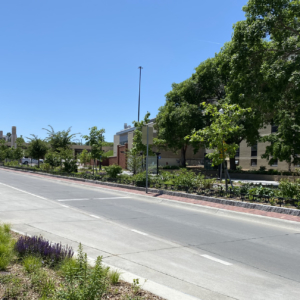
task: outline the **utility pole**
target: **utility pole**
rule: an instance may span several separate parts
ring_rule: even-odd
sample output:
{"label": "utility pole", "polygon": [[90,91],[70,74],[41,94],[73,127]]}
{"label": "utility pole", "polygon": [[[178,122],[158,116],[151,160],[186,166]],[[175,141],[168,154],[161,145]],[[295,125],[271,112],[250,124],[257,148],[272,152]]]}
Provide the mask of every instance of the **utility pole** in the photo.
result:
{"label": "utility pole", "polygon": [[143,69],[140,65],[138,68],[140,69],[139,84],[139,90],[138,105],[138,121],[139,123],[140,111],[140,96],[141,82],[141,69]]}

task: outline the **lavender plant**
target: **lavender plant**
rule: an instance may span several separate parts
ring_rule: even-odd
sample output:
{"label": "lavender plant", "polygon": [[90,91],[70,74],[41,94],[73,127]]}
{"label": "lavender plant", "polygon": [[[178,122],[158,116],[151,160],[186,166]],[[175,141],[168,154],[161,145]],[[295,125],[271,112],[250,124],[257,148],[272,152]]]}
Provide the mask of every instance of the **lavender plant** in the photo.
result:
{"label": "lavender plant", "polygon": [[15,245],[15,249],[21,257],[32,254],[33,255],[38,255],[45,259],[49,264],[53,265],[61,261],[66,258],[73,258],[74,252],[72,248],[68,246],[62,246],[61,243],[51,243],[47,240],[40,236],[35,236],[31,237],[27,236],[21,236],[18,240]]}

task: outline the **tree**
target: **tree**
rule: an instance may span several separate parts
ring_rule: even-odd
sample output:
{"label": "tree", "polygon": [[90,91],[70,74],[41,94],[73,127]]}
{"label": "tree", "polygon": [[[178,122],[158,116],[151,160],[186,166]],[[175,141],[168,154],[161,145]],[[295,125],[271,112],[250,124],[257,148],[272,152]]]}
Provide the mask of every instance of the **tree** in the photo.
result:
{"label": "tree", "polygon": [[[218,111],[218,106],[204,103],[202,104],[205,109],[205,114],[210,116],[212,121],[210,125],[198,131],[194,130],[191,135],[188,135],[185,139],[192,143],[200,143],[208,148],[213,150],[213,152],[205,155],[212,160],[212,165],[218,165],[223,164],[225,169],[225,162],[227,158],[234,157],[237,149],[240,146],[234,142],[230,144],[225,142],[229,140],[243,129],[238,124],[241,118],[242,118],[252,111],[250,108],[246,109],[241,109],[238,105],[224,104],[221,106],[222,111]],[[225,170],[225,176],[226,192],[228,189],[228,185]]]}
{"label": "tree", "polygon": [[8,137],[7,141],[11,141],[11,133],[9,132],[5,135]]}
{"label": "tree", "polygon": [[0,139],[0,161],[2,162],[6,159],[7,155],[7,152],[8,146],[6,145],[6,141],[4,139]]}
{"label": "tree", "polygon": [[52,168],[53,170],[56,167],[60,166],[60,156],[58,152],[52,151],[48,151],[45,156],[45,163],[48,163]]}
{"label": "tree", "polygon": [[85,148],[79,155],[79,159],[81,164],[85,165],[84,166],[85,168],[86,163],[90,162],[91,160],[91,155]]}
{"label": "tree", "polygon": [[63,161],[63,170],[68,173],[75,172],[77,172],[77,161],[78,160],[74,159],[73,150],[69,148],[57,148],[60,159],[60,161]]}
{"label": "tree", "polygon": [[95,160],[102,160],[101,156],[103,155],[104,151],[102,148],[105,142],[104,133],[105,133],[105,129],[100,129],[98,130],[97,126],[93,126],[95,127],[89,128],[90,132],[89,135],[87,135],[81,136],[85,139],[89,146],[91,146],[91,157],[94,161],[93,168],[94,171]]}
{"label": "tree", "polygon": [[42,128],[47,131],[48,136],[46,139],[53,151],[55,151],[59,152],[59,149],[65,149],[69,148],[72,143],[72,140],[78,133],[71,134],[71,128],[70,126],[67,130],[59,131],[55,132],[52,126],[48,125],[51,129]]}
{"label": "tree", "polygon": [[288,0],[249,0],[247,5],[243,9],[246,13],[246,20],[235,24],[231,45],[227,52],[229,53],[231,70],[230,77],[226,90],[228,97],[232,103],[238,104],[242,107],[251,107],[253,112],[259,120],[261,125],[275,123],[278,127],[278,134],[263,138],[263,140],[271,142],[266,151],[264,158],[268,159],[271,164],[275,159],[284,160],[291,164],[293,160],[297,161],[295,154],[299,150],[300,136],[299,131],[300,121],[299,117],[300,105],[300,73],[299,69],[300,61],[300,29],[299,25],[300,11],[300,2]]}
{"label": "tree", "polygon": [[21,137],[20,137],[16,139],[16,147],[13,152],[14,159],[19,160],[24,156],[25,142],[23,138]]}
{"label": "tree", "polygon": [[132,149],[129,151],[127,151],[126,155],[127,165],[127,169],[131,171],[134,175],[142,171],[142,157],[138,152],[134,151],[133,152]]}
{"label": "tree", "polygon": [[266,142],[270,142],[270,145],[266,147],[266,150],[262,157],[267,159],[270,165],[274,163],[278,160],[287,162],[289,166],[289,171],[291,171],[291,165],[297,165],[300,163],[300,159],[299,155],[300,151],[300,138],[299,140],[300,128],[299,124],[297,121],[300,117],[300,110],[296,108],[293,113],[284,110],[279,113],[285,115],[280,117],[280,122],[278,127],[278,131],[267,136],[262,137],[260,141]]}
{"label": "tree", "polygon": [[46,154],[48,150],[48,146],[46,142],[44,140],[40,139],[35,135],[32,134],[32,138],[28,138],[30,141],[28,148],[28,153],[30,157],[38,160],[38,168],[39,166],[39,159],[43,158]]}

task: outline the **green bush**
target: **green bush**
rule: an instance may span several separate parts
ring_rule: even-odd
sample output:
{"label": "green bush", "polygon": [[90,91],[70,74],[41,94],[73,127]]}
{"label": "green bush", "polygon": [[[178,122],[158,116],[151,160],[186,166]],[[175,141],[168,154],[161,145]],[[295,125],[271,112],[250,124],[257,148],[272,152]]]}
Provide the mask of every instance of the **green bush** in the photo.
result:
{"label": "green bush", "polygon": [[298,179],[294,182],[292,182],[287,179],[283,179],[280,181],[279,188],[281,190],[283,197],[286,197],[296,199],[300,199],[300,179]]}
{"label": "green bush", "polygon": [[27,256],[23,259],[22,263],[25,269],[28,273],[33,273],[38,271],[38,269],[40,269],[42,265],[42,261],[40,257],[30,255],[28,256]]}
{"label": "green bush", "polygon": [[266,167],[264,166],[260,166],[259,169],[259,171],[266,171]]}
{"label": "green bush", "polygon": [[118,165],[114,164],[106,167],[104,167],[104,168],[110,178],[117,178],[118,175],[122,173],[122,167]]}
{"label": "green bush", "polygon": [[191,187],[195,185],[197,176],[196,175],[195,173],[186,169],[180,169],[178,172],[177,170],[175,174],[174,172],[174,177],[173,179],[174,185],[178,186]]}
{"label": "green bush", "polygon": [[[139,173],[133,176],[133,180],[134,180],[136,185],[139,187],[145,187],[146,185],[146,171]],[[150,186],[151,179],[149,175],[148,178],[148,183]]]}
{"label": "green bush", "polygon": [[14,256],[14,243],[15,243],[12,239],[10,233],[10,226],[7,224],[2,224],[4,225],[0,225],[0,270],[5,270],[12,260]]}
{"label": "green bush", "polygon": [[91,300],[98,299],[102,299],[102,297],[107,290],[109,286],[109,279],[108,274],[109,268],[102,267],[102,257],[98,257],[94,267],[90,267],[88,263],[86,253],[83,253],[82,244],[79,245],[78,256],[75,264],[74,260],[69,260],[64,264],[62,264],[63,275],[66,282],[66,285],[59,290],[56,295],[55,299],[59,299],[66,300],[66,299],[79,300],[87,299]]}

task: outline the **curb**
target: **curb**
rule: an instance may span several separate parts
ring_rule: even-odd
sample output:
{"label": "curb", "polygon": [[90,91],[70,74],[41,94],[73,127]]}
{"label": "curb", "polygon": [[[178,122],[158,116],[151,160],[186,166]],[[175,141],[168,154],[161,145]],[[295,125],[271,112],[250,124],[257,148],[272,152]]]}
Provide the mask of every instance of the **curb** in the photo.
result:
{"label": "curb", "polygon": [[[138,279],[141,284],[141,289],[150,292],[155,295],[163,298],[166,300],[202,300],[195,297],[181,292],[174,289],[157,283],[134,274],[123,269],[118,268],[108,264],[102,261],[102,265],[110,268],[110,270],[116,271],[121,274],[121,279],[126,282],[132,284],[133,279]],[[89,257],[87,257],[90,264],[94,266],[96,259]],[[24,236],[29,235],[25,233],[14,229],[10,229],[13,231]],[[74,251],[74,257],[78,256],[77,255],[77,251]]]}
{"label": "curb", "polygon": [[[216,203],[224,205],[241,207],[243,208],[261,210],[261,211],[278,213],[283,214],[295,216],[300,216],[300,210],[296,209],[292,209],[283,207],[279,207],[253,203],[243,202],[219,198],[204,196],[172,191],[149,188],[148,191],[154,193],[161,195],[165,195],[176,196],[178,197],[204,201]],[[103,182],[92,180],[69,177],[59,175],[55,175],[41,172],[37,172],[26,170],[16,169],[2,166],[1,168],[17,171],[38,174],[51,177],[67,179],[75,181],[87,182],[101,185],[122,188],[140,191],[146,192],[146,189],[142,187],[138,187],[122,184],[115,183]]]}

